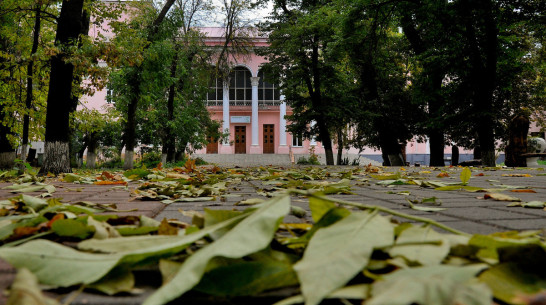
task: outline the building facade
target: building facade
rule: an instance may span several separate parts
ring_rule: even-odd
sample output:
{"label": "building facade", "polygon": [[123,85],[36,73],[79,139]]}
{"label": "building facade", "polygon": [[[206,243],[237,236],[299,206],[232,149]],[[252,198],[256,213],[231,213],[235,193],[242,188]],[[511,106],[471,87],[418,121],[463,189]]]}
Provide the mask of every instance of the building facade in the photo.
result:
{"label": "building facade", "polygon": [[[204,148],[196,151],[197,154],[281,154],[308,155],[310,150],[319,155],[323,154],[324,150],[320,142],[313,139],[303,139],[301,135],[294,135],[288,132],[286,127],[290,124],[284,116],[292,114],[292,110],[287,104],[277,84],[269,81],[268,76],[260,69],[262,64],[266,62],[266,58],[253,54],[235,57],[231,63],[232,69],[228,81],[217,79],[212,85],[208,94],[207,106],[213,120],[222,121],[222,130],[230,136],[222,142],[209,136],[209,144]],[[411,141],[406,148],[406,160],[410,163],[428,164],[430,153],[428,142]],[[206,35],[206,44],[212,47],[224,44],[223,28],[211,28],[200,28]],[[344,151],[344,155],[363,156],[382,163],[381,151],[370,148],[361,151],[353,148]],[[85,97],[89,108],[99,108],[106,103],[106,90],[95,93],[92,97]],[[253,37],[253,47],[260,47],[267,46],[267,37]],[[461,150],[459,160],[473,159],[472,152]],[[107,26],[103,24],[103,29],[92,27],[89,34],[95,36],[99,30],[108,35]],[[445,155],[447,165],[451,156],[451,146],[445,146]],[[503,154],[496,162],[504,162]],[[538,128],[534,125],[531,131],[537,132]],[[334,143],[334,155],[338,152]]]}

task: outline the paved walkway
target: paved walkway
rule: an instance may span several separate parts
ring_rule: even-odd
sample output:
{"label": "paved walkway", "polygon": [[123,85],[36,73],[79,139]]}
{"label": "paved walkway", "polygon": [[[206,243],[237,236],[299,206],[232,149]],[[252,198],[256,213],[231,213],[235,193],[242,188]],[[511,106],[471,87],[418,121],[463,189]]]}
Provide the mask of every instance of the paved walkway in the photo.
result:
{"label": "paved walkway", "polygon": [[[341,200],[385,207],[404,213],[430,218],[456,229],[469,233],[486,234],[500,231],[517,230],[542,230],[546,233],[546,211],[542,209],[534,209],[519,207],[507,207],[509,202],[484,199],[484,192],[451,191],[437,191],[432,188],[425,188],[414,185],[400,185],[386,186],[377,184],[378,181],[366,175],[360,175],[351,180],[353,195],[332,195]],[[230,196],[222,199],[218,198],[214,201],[192,202],[177,202],[167,205],[159,202],[135,200],[128,191],[107,186],[74,184],[61,182],[52,183],[58,188],[53,197],[62,197],[64,202],[89,201],[99,203],[115,203],[120,210],[138,209],[138,211],[116,213],[123,215],[144,215],[160,220],[165,218],[191,222],[189,218],[180,214],[181,210],[188,211],[192,210],[201,211],[205,208],[214,209],[242,209],[246,207],[234,205],[240,200],[252,198],[264,198],[255,192],[272,187],[259,180],[244,181],[228,184]],[[500,185],[508,185],[531,189],[537,193],[514,193],[505,190],[503,194],[520,198],[523,202],[538,201],[546,201],[546,172],[528,169],[504,170],[487,170],[473,169],[472,177],[468,185],[485,188],[496,188]],[[72,304],[140,304],[150,291],[141,295],[112,297],[91,294],[87,292],[80,294]],[[441,170],[416,167],[406,169],[415,177],[444,182],[459,182],[459,174],[444,178],[436,178]],[[411,209],[407,200],[420,201],[433,197],[447,210],[430,213]],[[0,262],[0,291],[4,290],[11,283],[15,271],[4,262]],[[301,198],[293,198],[292,203],[308,210],[308,200]],[[304,220],[288,215],[285,222],[311,222],[309,212]],[[0,200],[15,196],[6,190],[0,190]],[[347,171],[350,167],[330,167],[330,171]],[[65,299],[70,295],[65,292],[58,292],[58,296]],[[238,304],[256,304],[255,300],[246,302],[242,300]],[[128,186],[131,191],[139,185],[135,183]],[[0,304],[6,301],[4,296],[0,296]],[[144,270],[141,277],[150,278]],[[10,184],[0,183],[0,188]],[[398,171],[397,167],[390,171]],[[198,304],[204,304],[202,299]],[[405,220],[395,217],[401,221]]]}

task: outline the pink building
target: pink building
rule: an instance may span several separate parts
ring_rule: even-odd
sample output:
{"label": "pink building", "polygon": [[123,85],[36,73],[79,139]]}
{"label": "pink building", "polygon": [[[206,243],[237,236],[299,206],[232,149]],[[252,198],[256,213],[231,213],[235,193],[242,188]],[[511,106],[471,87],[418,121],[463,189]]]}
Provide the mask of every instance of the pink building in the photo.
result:
{"label": "pink building", "polygon": [[[284,116],[292,113],[277,85],[268,81],[268,76],[259,68],[267,59],[255,54],[247,56],[238,56],[231,64],[233,68],[227,83],[218,78],[208,94],[207,105],[213,119],[222,122],[222,130],[229,133],[229,141],[220,143],[214,139],[210,138],[210,143],[203,149],[196,151],[197,154],[281,154],[308,155],[311,146],[318,155],[325,153],[320,141],[302,139],[301,135],[294,135],[285,131],[288,123]],[[406,149],[406,156],[409,163],[428,164],[430,153],[428,142],[420,143],[415,141],[408,143]],[[207,35],[206,43],[211,46],[223,44],[223,28],[211,28],[200,29]],[[379,150],[368,148],[361,152],[353,148],[343,152],[346,155],[366,157],[375,161],[382,162],[381,154]],[[86,98],[89,108],[99,108],[106,103],[106,90],[97,92],[94,96]],[[267,37],[255,37],[253,42],[256,47],[267,46]],[[90,35],[96,36],[99,30],[106,36],[112,35],[107,30],[107,26],[103,25],[103,29],[91,28]],[[472,159],[472,151],[461,151],[459,161]],[[445,151],[446,165],[451,157],[451,146],[446,146]],[[498,162],[504,162],[504,157],[501,153]],[[537,131],[536,125],[531,131]],[[334,144],[334,155],[337,149]]]}

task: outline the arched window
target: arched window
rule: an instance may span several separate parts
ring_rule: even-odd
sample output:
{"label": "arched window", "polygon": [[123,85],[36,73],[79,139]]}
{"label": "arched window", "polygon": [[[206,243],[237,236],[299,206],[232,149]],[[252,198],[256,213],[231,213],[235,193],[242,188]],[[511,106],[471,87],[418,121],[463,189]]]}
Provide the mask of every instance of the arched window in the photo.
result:
{"label": "arched window", "polygon": [[269,81],[266,73],[259,71],[258,74],[259,79],[258,94],[258,100],[260,104],[267,105],[280,105],[280,93],[277,85]]}
{"label": "arched window", "polygon": [[230,104],[240,106],[251,105],[252,99],[251,72],[247,68],[243,67],[236,67],[230,74],[229,94]]}

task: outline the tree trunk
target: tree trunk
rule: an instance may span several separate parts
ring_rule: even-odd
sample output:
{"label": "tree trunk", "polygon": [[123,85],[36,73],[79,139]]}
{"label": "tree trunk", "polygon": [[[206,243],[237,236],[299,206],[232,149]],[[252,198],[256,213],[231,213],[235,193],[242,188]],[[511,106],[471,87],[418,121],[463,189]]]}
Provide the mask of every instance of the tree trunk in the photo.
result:
{"label": "tree trunk", "polygon": [[329,130],[328,130],[326,125],[324,121],[320,119],[317,123],[319,130],[319,136],[321,140],[325,152],[326,160],[326,165],[334,165],[334,159],[332,147],[332,142]]}
{"label": "tree trunk", "polygon": [[[7,137],[11,132],[10,128],[0,123],[0,169],[13,169],[14,163],[16,157],[15,148],[11,144]],[[0,120],[3,119],[3,112],[4,108],[2,103],[0,103]]]}
{"label": "tree trunk", "polygon": [[[51,67],[50,82],[47,102],[44,162],[40,172],[42,174],[50,172],[54,174],[58,174],[64,172],[71,172],[69,152],[69,115],[71,110],[75,109],[74,100],[72,92],[72,86],[74,79],[74,66],[70,63],[65,61],[68,54],[61,53],[53,56],[51,60]],[[82,21],[84,17],[83,10],[83,4],[84,0],[63,0],[60,15],[58,19],[57,32],[55,41],[57,45],[66,46],[75,45],[82,30]]]}
{"label": "tree trunk", "polygon": [[511,167],[526,167],[527,165],[526,158],[521,156],[522,154],[527,153],[527,136],[529,128],[529,120],[526,116],[522,115],[518,115],[513,118],[510,122],[509,127],[509,139],[508,144],[505,151],[505,165]]}
{"label": "tree trunk", "polygon": [[342,159],[343,149],[343,133],[341,129],[340,128],[337,132],[337,165],[342,165],[343,161]]}
{"label": "tree trunk", "polygon": [[97,142],[96,133],[91,133],[89,137],[88,144],[86,167],[90,169],[94,169],[96,165],[96,153],[98,144]]}
{"label": "tree trunk", "polygon": [[30,56],[30,60],[27,66],[27,77],[26,100],[26,111],[23,118],[23,130],[22,143],[21,160],[26,161],[26,154],[28,146],[29,135],[29,131],[30,119],[29,112],[32,106],[33,94],[33,70],[34,62],[31,57],[37,52],[39,41],[41,22],[41,5],[39,2],[36,6],[36,12],[34,28],[33,33],[33,42]]}
{"label": "tree trunk", "polygon": [[[48,143],[46,140],[44,150],[44,156],[45,156],[43,165],[41,168],[40,172],[46,174],[50,172],[54,174],[70,172],[69,143],[60,141],[54,142],[49,141]],[[47,158],[47,156],[56,156],[59,158]]]}
{"label": "tree trunk", "polygon": [[[135,133],[136,127],[136,111],[138,106],[138,102],[139,96],[135,94],[133,98],[129,101],[127,116],[127,120],[124,139],[125,139],[125,155],[123,169],[127,170],[133,168],[133,163],[134,149],[136,142],[136,137]],[[140,88],[140,81],[138,81],[139,85]]]}
{"label": "tree trunk", "polygon": [[[496,82],[497,61],[498,33],[496,22],[493,16],[494,5],[491,0],[473,1],[465,0],[460,3],[461,11],[461,17],[464,22],[464,33],[468,47],[468,55],[471,66],[471,70],[470,82],[473,86],[472,96],[474,104],[475,121],[477,128],[478,140],[481,151],[482,166],[495,166],[495,148],[493,102],[493,94]],[[474,23],[475,18],[479,18],[483,20],[483,28],[476,29]],[[473,8],[477,15],[471,13]],[[483,37],[480,37],[478,33],[483,33]]]}
{"label": "tree trunk", "polygon": [[[444,166],[444,152],[445,142],[443,130],[442,114],[441,107],[444,102],[441,92],[442,88],[442,82],[444,75],[440,69],[436,62],[424,62],[422,74],[424,78],[421,90],[426,99],[426,103],[428,111],[428,119],[431,123],[427,129],[426,133],[429,138],[430,152],[430,166]],[[430,42],[423,39],[422,31],[427,29],[418,28],[415,23],[410,10],[403,10],[402,15],[401,22],[404,33],[416,55],[422,55],[428,50],[432,48]]]}
{"label": "tree trunk", "polygon": [[444,150],[445,144],[444,135],[442,131],[438,130],[431,130],[429,133],[430,157],[430,166],[445,166],[444,157]]}
{"label": "tree trunk", "polygon": [[[167,103],[167,122],[165,128],[165,138],[163,148],[163,154],[167,155],[166,156],[164,165],[168,161],[174,161],[175,157],[175,138],[173,134],[172,126],[174,119],[174,104],[176,85],[174,82],[169,88],[169,93]],[[171,65],[170,75],[172,79],[175,79],[176,75],[178,59],[178,52],[175,52]],[[178,51],[178,48],[175,48],[175,51]],[[183,82],[182,78],[180,81]]]}
{"label": "tree trunk", "polygon": [[452,152],[451,161],[451,165],[456,166],[459,164],[459,149],[456,145],[452,146]]}

